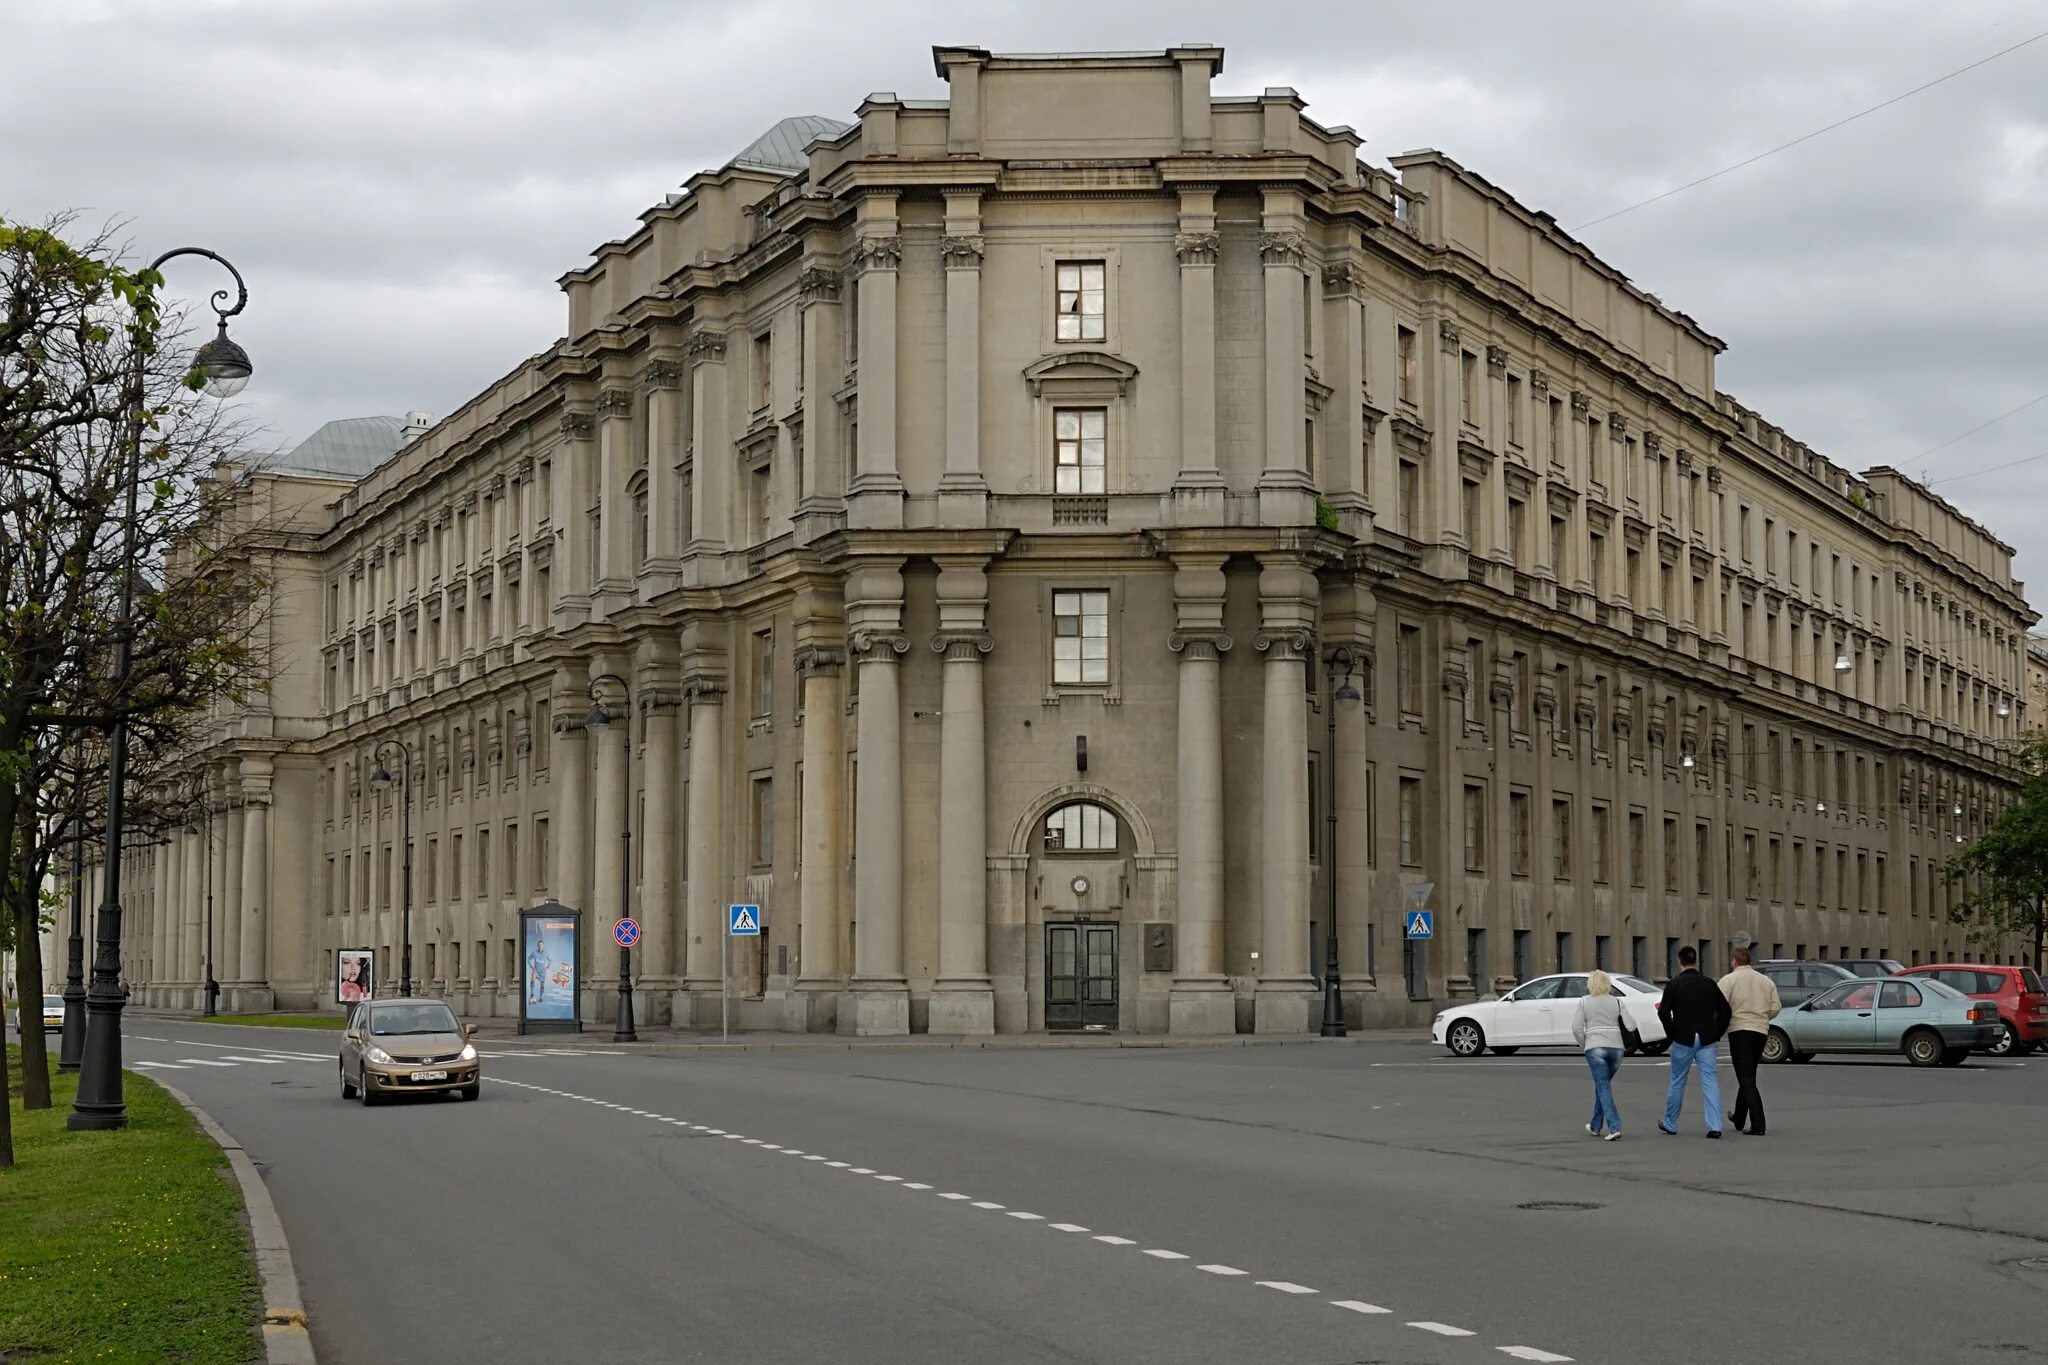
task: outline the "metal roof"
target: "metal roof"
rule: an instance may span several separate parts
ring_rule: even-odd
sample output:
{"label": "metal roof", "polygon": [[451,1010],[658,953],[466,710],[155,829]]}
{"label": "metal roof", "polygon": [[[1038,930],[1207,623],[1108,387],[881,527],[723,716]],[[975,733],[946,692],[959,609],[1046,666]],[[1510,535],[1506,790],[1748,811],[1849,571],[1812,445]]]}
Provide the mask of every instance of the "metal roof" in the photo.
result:
{"label": "metal roof", "polygon": [[835,137],[847,131],[852,125],[822,116],[794,116],[781,120],[736,155],[730,165],[793,174],[804,171],[809,165],[805,149],[809,142],[821,136]]}
{"label": "metal roof", "polygon": [[292,450],[258,466],[266,473],[356,481],[367,475],[391,457],[404,443],[405,418],[400,416],[368,416],[328,421]]}

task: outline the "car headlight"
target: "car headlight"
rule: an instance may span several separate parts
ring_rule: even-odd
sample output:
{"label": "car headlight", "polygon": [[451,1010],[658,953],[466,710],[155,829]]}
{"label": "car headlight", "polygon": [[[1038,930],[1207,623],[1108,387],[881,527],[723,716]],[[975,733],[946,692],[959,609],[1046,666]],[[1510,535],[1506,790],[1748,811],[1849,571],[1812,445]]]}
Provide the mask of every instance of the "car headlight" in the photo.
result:
{"label": "car headlight", "polygon": [[377,1065],[390,1065],[393,1059],[387,1052],[380,1048],[373,1046],[366,1049],[364,1054],[365,1060]]}
{"label": "car headlight", "polygon": [[464,1062],[476,1061],[478,1057],[477,1050],[473,1044],[466,1044],[462,1050],[459,1059]]}

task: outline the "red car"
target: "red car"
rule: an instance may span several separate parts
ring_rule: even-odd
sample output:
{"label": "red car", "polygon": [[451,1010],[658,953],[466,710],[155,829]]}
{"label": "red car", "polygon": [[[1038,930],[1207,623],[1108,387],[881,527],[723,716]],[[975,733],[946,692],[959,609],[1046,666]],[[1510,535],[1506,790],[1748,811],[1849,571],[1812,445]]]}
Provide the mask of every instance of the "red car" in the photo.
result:
{"label": "red car", "polygon": [[2042,980],[2032,968],[1989,964],[1930,964],[1906,969],[1897,976],[1929,976],[1973,998],[1995,1002],[1998,1007],[2002,1031],[1999,1042],[1986,1051],[1992,1056],[2024,1056],[2048,1041],[2048,993],[2044,993]]}

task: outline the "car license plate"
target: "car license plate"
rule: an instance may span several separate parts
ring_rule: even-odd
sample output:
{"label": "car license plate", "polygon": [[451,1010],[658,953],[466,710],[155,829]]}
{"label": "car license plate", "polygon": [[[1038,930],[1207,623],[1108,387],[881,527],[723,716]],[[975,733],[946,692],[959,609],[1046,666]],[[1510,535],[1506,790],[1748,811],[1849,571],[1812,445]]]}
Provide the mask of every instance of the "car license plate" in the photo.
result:
{"label": "car license plate", "polygon": [[442,1081],[448,1079],[448,1072],[444,1070],[417,1070],[411,1073],[410,1079],[415,1082]]}

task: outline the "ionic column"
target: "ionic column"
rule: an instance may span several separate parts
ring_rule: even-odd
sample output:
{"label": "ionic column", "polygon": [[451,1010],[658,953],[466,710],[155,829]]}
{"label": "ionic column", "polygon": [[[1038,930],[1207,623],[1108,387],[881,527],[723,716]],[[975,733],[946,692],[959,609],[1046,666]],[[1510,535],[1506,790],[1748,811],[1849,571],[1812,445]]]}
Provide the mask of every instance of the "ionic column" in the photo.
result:
{"label": "ionic column", "polygon": [[238,789],[231,798],[225,821],[226,835],[221,847],[222,877],[217,886],[222,892],[216,899],[215,918],[217,974],[222,983],[239,985],[243,979],[241,971],[242,915],[246,807]]}
{"label": "ionic column", "polygon": [[1180,308],[1181,466],[1173,479],[1173,518],[1177,525],[1220,524],[1225,517],[1225,486],[1216,457],[1216,329],[1215,274],[1220,245],[1214,210],[1214,187],[1182,187],[1175,245],[1179,266]]}
{"label": "ionic column", "polygon": [[241,767],[244,800],[241,889],[242,921],[239,979],[244,985],[242,1009],[268,1009],[271,1001],[267,927],[271,897],[267,816],[272,798],[273,762],[265,757],[244,757]]}
{"label": "ionic column", "polygon": [[[595,413],[588,407],[564,408],[559,417],[560,444],[552,463],[552,521],[559,538],[554,557],[556,583],[552,617],[555,628],[566,629],[582,623],[589,618],[590,598],[595,589],[589,511],[593,501],[592,472],[599,465],[592,448],[596,427]],[[477,520],[473,514],[457,522],[468,535]],[[462,640],[451,640],[451,651],[458,659],[465,653]],[[465,549],[464,568],[473,570],[476,563],[473,553]],[[451,576],[448,587],[453,595],[467,591]]]}
{"label": "ionic column", "polygon": [[598,502],[600,513],[599,579],[595,586],[600,611],[623,608],[630,596],[637,565],[631,563],[630,502],[626,488],[633,471],[633,393],[624,387],[603,389],[597,399],[598,453]]}
{"label": "ionic column", "polygon": [[683,691],[689,710],[690,753],[686,819],[688,844],[685,976],[682,989],[693,998],[677,1005],[678,1023],[693,1010],[695,1023],[713,1022],[723,984],[721,960],[728,887],[725,871],[724,814],[728,798],[725,771],[725,729],[723,704],[728,681],[716,658],[693,660],[686,674]]}
{"label": "ionic column", "polygon": [[[943,656],[939,804],[939,975],[930,1001],[930,1033],[992,1035],[994,1028],[993,996],[987,966],[987,886],[986,761],[982,658],[994,647],[991,635],[968,628],[943,629],[931,643]],[[944,582],[950,570],[940,574],[943,613]]]}
{"label": "ionic column", "polygon": [[644,827],[635,827],[641,865],[639,918],[643,929],[638,948],[638,973],[648,991],[665,994],[673,989],[675,970],[673,943],[682,926],[678,921],[675,889],[675,798],[679,785],[677,771],[677,720],[682,695],[674,678],[656,679],[641,678],[637,688],[637,699],[644,727],[643,773]]}
{"label": "ionic column", "polygon": [[1261,574],[1263,627],[1253,641],[1264,660],[1264,697],[1262,815],[1262,914],[1261,957],[1254,1016],[1256,1032],[1304,1032],[1309,1027],[1315,995],[1307,964],[1310,876],[1308,832],[1306,667],[1312,658],[1316,579],[1311,572],[1292,564],[1269,564]]}
{"label": "ionic column", "polygon": [[[677,467],[683,445],[682,402],[683,363],[676,356],[660,356],[649,363],[641,378],[647,393],[647,489],[648,505],[647,564],[634,566],[635,571],[667,576],[678,572],[686,528],[679,527],[680,495]],[[673,586],[673,578],[664,577],[660,586]]]}
{"label": "ionic column", "polygon": [[699,331],[692,334],[687,348],[692,364],[692,483],[690,536],[686,551],[688,555],[722,555],[727,543],[730,493],[729,470],[733,457],[727,411],[729,378],[726,366],[727,344],[723,332]]}
{"label": "ionic column", "polygon": [[795,531],[797,542],[806,544],[841,525],[846,475],[836,397],[845,373],[843,325],[840,308],[843,279],[838,271],[807,259],[799,275],[798,286],[804,340],[802,369],[799,380],[804,414]]}
{"label": "ionic column", "polygon": [[1177,654],[1178,718],[1176,801],[1177,885],[1175,971],[1169,1001],[1169,1032],[1193,1034],[1228,1034],[1236,1031],[1234,995],[1226,977],[1223,882],[1224,817],[1220,659],[1233,643],[1222,627],[1225,586],[1222,555],[1176,557],[1175,590],[1178,622],[1168,646]]}
{"label": "ionic column", "polygon": [[572,908],[591,911],[589,868],[589,780],[588,735],[583,722],[589,706],[587,673],[581,664],[571,664],[557,670],[550,710],[554,736],[549,779],[553,866],[550,880],[556,900]]}
{"label": "ionic column", "polygon": [[[836,1000],[842,985],[840,887],[844,858],[841,838],[844,749],[843,647],[806,643],[795,657],[803,688],[802,865],[800,871],[799,991],[807,994],[807,1029],[825,1028],[829,1019],[836,1025]],[[829,993],[833,999],[828,1010],[822,997]]]}
{"label": "ionic column", "polygon": [[160,1006],[168,1004],[167,988],[179,980],[178,939],[175,926],[182,910],[184,893],[183,870],[185,838],[181,824],[173,823],[158,862],[158,885],[152,929],[152,948],[153,958],[151,1003]]}
{"label": "ionic column", "polygon": [[850,482],[847,511],[849,525],[859,528],[900,528],[903,524],[903,485],[898,464],[896,399],[897,391],[897,303],[898,269],[902,252],[894,194],[870,191],[859,201],[853,257],[857,275],[859,404],[855,475]]}
{"label": "ionic column", "polygon": [[207,851],[211,833],[208,814],[202,813],[197,822],[198,832],[185,836],[183,918],[178,927],[180,968],[177,980],[194,988],[195,994],[189,1000],[196,1002],[203,998],[205,967],[203,940],[205,882],[209,859]]}
{"label": "ionic column", "polygon": [[[848,587],[849,652],[859,666],[858,752],[855,904],[855,971],[839,1013],[839,1032],[859,1035],[906,1034],[909,1030],[908,992],[903,953],[902,782],[898,659],[908,648],[908,639],[896,625],[902,606],[900,573],[870,570],[854,576],[869,581]],[[870,601],[856,601],[862,594],[874,594]],[[885,596],[893,584],[893,600]]]}
{"label": "ionic column", "polygon": [[945,234],[942,241],[946,313],[945,366],[945,464],[938,488],[940,525],[985,527],[988,516],[988,485],[981,468],[979,402],[981,317],[980,290],[984,240],[981,234],[979,190],[946,193]]}
{"label": "ionic column", "polygon": [[596,752],[592,855],[594,869],[586,934],[590,959],[583,972],[584,1018],[608,1018],[616,1008],[616,954],[612,938],[613,929],[622,914],[621,890],[626,868],[621,841],[630,795],[626,788],[625,760],[634,741],[630,698],[614,696],[603,700],[615,719],[612,725],[591,737]]}
{"label": "ionic column", "polygon": [[1308,248],[1300,197],[1292,190],[1266,190],[1261,242],[1264,288],[1265,458],[1258,485],[1260,525],[1314,525],[1316,489],[1307,469],[1304,428],[1306,325],[1303,297]]}

